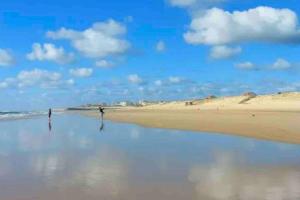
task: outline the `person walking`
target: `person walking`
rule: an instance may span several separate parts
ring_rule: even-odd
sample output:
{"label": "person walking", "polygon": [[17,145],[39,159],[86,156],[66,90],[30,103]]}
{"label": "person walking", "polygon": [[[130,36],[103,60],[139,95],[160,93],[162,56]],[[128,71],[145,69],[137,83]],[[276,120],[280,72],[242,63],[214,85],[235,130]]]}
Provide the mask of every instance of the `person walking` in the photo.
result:
{"label": "person walking", "polygon": [[100,105],[99,107],[99,111],[101,116],[102,121],[103,120],[104,112],[104,107],[103,109]]}

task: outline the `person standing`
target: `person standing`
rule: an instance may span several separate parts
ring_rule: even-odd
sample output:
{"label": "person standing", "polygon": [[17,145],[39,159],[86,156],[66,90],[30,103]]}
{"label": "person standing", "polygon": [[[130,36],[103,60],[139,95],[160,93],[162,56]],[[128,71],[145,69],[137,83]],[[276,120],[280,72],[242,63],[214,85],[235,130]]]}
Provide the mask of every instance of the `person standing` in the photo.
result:
{"label": "person standing", "polygon": [[51,121],[52,109],[50,108],[49,107],[48,114],[49,121]]}

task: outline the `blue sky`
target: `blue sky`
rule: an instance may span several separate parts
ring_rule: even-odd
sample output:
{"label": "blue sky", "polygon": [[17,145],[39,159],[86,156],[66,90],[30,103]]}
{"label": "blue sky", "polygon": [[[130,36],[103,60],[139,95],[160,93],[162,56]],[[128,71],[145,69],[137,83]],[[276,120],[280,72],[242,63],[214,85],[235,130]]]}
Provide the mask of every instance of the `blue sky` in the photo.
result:
{"label": "blue sky", "polygon": [[300,87],[299,75],[300,65],[299,55],[300,27],[298,22],[300,10],[297,0],[280,1],[276,0],[158,0],[137,1],[133,0],[120,1],[114,0],[109,1],[89,0],[84,1],[55,0],[42,2],[35,0],[23,2],[12,0],[1,2],[0,19],[0,110],[19,109],[23,110],[74,105],[107,101],[111,102],[123,100],[162,100],[200,98],[209,95],[234,95],[249,91],[264,93],[283,91],[298,91]]}

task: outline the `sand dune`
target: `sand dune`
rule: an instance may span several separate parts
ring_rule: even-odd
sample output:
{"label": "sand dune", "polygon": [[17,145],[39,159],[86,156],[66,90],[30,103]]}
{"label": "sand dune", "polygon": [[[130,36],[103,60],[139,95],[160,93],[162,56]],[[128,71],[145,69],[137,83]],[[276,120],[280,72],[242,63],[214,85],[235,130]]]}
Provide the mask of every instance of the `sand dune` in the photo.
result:
{"label": "sand dune", "polygon": [[[300,144],[300,93],[284,93],[286,94],[266,95],[258,96],[245,101],[246,96],[226,97],[205,100],[193,101],[193,105],[186,105],[186,101],[171,102],[162,104],[157,104],[140,107],[127,107],[116,109],[107,109],[105,117],[107,119],[120,122],[133,123],[148,127],[165,128],[185,130],[205,132],[223,133],[269,140],[273,140],[290,143],[296,143]],[[99,117],[98,111],[85,111],[84,114],[90,116]]]}
{"label": "sand dune", "polygon": [[[273,110],[280,111],[300,111],[300,93],[296,92],[288,93],[268,95],[260,95],[250,99],[247,101],[243,102],[243,100],[247,100],[249,98],[247,95],[227,97],[223,97],[212,99],[197,100],[183,101],[176,101],[163,104],[157,104],[145,106],[144,105],[143,109],[181,109],[194,110],[192,109],[209,110],[211,109],[216,110],[266,110],[275,111]],[[186,106],[186,102],[191,102],[194,104]]]}

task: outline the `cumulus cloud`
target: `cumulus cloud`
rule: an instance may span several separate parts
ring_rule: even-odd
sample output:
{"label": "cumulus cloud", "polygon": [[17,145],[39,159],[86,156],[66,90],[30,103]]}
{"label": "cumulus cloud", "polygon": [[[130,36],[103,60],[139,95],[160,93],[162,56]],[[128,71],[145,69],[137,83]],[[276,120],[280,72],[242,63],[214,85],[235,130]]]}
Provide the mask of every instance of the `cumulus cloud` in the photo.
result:
{"label": "cumulus cloud", "polygon": [[226,59],[231,58],[241,53],[242,51],[243,50],[239,47],[231,47],[223,45],[219,45],[221,46],[216,46],[212,47],[210,53],[210,57],[213,59]]}
{"label": "cumulus cloud", "polygon": [[174,84],[181,83],[184,79],[180,77],[174,76],[172,76],[168,78],[169,82]]}
{"label": "cumulus cloud", "polygon": [[281,58],[279,58],[273,63],[265,64],[265,67],[261,68],[258,68],[256,64],[248,61],[246,62],[236,63],[235,66],[240,69],[245,70],[251,70],[255,69],[266,70],[283,70],[296,69],[300,66],[299,63],[294,63],[290,62],[285,59]]}
{"label": "cumulus cloud", "polygon": [[34,43],[32,47],[32,52],[28,54],[27,55],[27,59],[28,59],[33,61],[34,60],[44,61],[45,60],[49,61],[53,61],[60,64],[64,64],[73,61],[74,57],[75,56],[71,53],[66,53],[63,47],[57,47],[53,44],[49,43],[42,44],[36,43]]}
{"label": "cumulus cloud", "polygon": [[159,52],[164,52],[166,50],[166,46],[164,41],[159,41],[156,45],[156,51]]}
{"label": "cumulus cloud", "polygon": [[13,64],[14,64],[14,59],[12,55],[6,50],[2,49],[0,49],[0,66],[5,66],[3,67],[9,66]]}
{"label": "cumulus cloud", "polygon": [[255,65],[251,62],[248,61],[246,62],[237,63],[235,66],[240,69],[247,70],[251,70],[255,68]]}
{"label": "cumulus cloud", "polygon": [[98,67],[103,68],[110,68],[114,66],[114,63],[110,61],[103,59],[102,60],[96,61],[95,65]]}
{"label": "cumulus cloud", "polygon": [[281,58],[279,58],[273,63],[272,68],[272,69],[277,70],[284,70],[288,69],[292,67],[292,64],[286,60]]}
{"label": "cumulus cloud", "polygon": [[72,76],[79,77],[90,77],[92,75],[93,71],[93,69],[91,68],[78,68],[74,69],[70,69],[69,72]]}
{"label": "cumulus cloud", "polygon": [[190,6],[196,3],[197,0],[169,0],[170,4],[174,6],[183,7]]}
{"label": "cumulus cloud", "polygon": [[201,5],[202,7],[204,6],[215,5],[213,4],[218,3],[226,1],[227,0],[169,0],[169,2],[172,6],[183,7],[191,7],[197,5]]}
{"label": "cumulus cloud", "polygon": [[50,72],[46,70],[36,69],[35,69],[31,71],[22,71],[18,74],[17,78],[19,82],[18,85],[20,87],[30,86],[40,83],[44,85],[49,85],[57,83],[62,77],[60,73],[54,72]]}
{"label": "cumulus cloud", "polygon": [[131,83],[135,84],[139,84],[143,83],[143,79],[138,75],[136,74],[132,74],[128,76],[128,81]]}
{"label": "cumulus cloud", "polygon": [[74,80],[63,80],[61,74],[57,72],[53,72],[36,68],[35,69],[27,71],[22,71],[15,77],[11,78],[7,78],[3,81],[0,82],[0,87],[4,88],[13,87],[21,88],[33,86],[38,86],[42,88],[56,88],[60,86],[74,85]]}
{"label": "cumulus cloud", "polygon": [[270,7],[257,7],[257,8],[241,11],[228,12],[218,8],[213,8],[205,11],[205,14],[194,16],[188,30],[184,35],[186,42],[195,45],[199,45],[203,44],[208,45],[222,45],[243,42],[250,42],[255,41],[259,42],[280,43],[300,43],[300,31],[298,23],[298,19],[296,13],[289,9],[278,9]]}
{"label": "cumulus cloud", "polygon": [[122,37],[127,33],[126,27],[122,24],[111,19],[104,22],[98,22],[93,24],[92,27],[82,31],[79,31],[71,29],[62,28],[57,31],[50,31],[46,33],[48,37],[56,40],[61,39],[65,39],[70,41],[72,46],[87,57],[96,58],[100,58],[112,55],[125,53],[130,47],[130,43]]}

